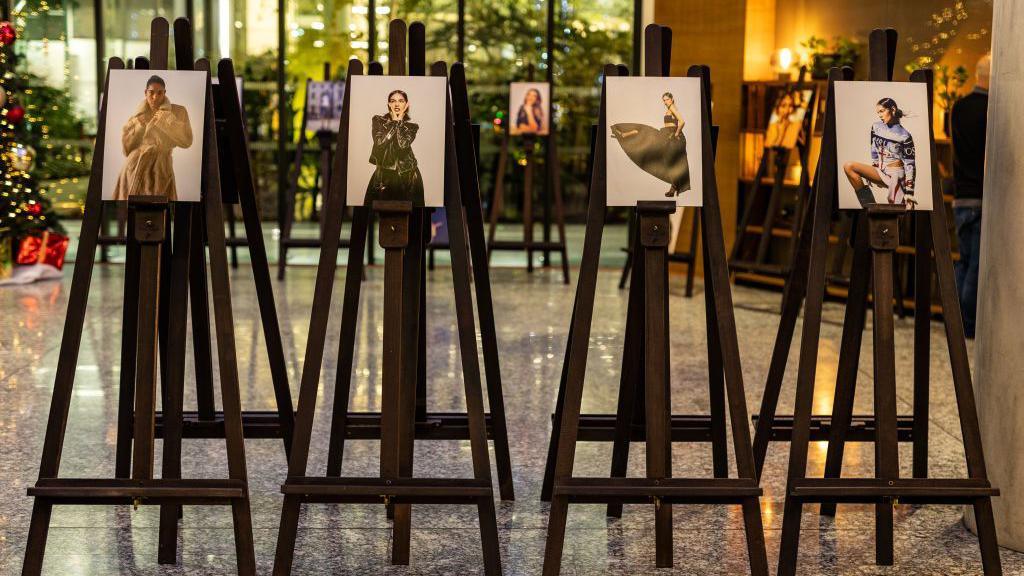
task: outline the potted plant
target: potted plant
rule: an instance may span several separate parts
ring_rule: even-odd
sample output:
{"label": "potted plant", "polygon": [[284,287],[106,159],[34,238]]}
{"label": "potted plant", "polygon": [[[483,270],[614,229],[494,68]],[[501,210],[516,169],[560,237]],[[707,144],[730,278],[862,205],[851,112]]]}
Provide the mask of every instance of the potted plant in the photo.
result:
{"label": "potted plant", "polygon": [[809,52],[811,60],[811,76],[815,79],[827,79],[829,70],[833,67],[855,66],[860,54],[860,45],[851,39],[839,36],[834,37],[831,45],[823,38],[812,35],[800,45]]}
{"label": "potted plant", "polygon": [[960,91],[968,81],[968,72],[964,66],[958,66],[951,71],[949,65],[938,65],[934,67],[936,73],[935,96],[942,111],[942,124],[944,133],[947,137],[951,136],[951,119],[953,106],[963,95]]}

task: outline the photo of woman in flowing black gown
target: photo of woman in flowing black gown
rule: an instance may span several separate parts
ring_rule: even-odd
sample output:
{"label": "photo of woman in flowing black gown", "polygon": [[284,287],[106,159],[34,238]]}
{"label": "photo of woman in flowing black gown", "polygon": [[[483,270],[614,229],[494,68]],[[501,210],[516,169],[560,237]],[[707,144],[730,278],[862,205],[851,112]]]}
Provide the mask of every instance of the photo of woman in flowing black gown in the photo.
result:
{"label": "photo of woman in flowing black gown", "polygon": [[376,168],[368,185],[364,202],[368,205],[377,200],[404,200],[413,202],[414,206],[420,207],[424,206],[424,190],[422,178],[412,146],[420,126],[412,122],[409,112],[410,107],[407,94],[401,90],[392,90],[388,96],[388,109],[386,113],[372,117],[372,136],[373,144],[369,160]]}
{"label": "photo of woman in flowing black gown", "polygon": [[677,108],[672,93],[667,92],[662,95],[662,101],[666,109],[663,125],[660,129],[648,125],[633,123],[618,123],[611,126],[612,137],[616,139],[627,156],[641,169],[671,186],[664,196],[671,198],[678,196],[691,189],[685,137],[682,132],[685,122]]}

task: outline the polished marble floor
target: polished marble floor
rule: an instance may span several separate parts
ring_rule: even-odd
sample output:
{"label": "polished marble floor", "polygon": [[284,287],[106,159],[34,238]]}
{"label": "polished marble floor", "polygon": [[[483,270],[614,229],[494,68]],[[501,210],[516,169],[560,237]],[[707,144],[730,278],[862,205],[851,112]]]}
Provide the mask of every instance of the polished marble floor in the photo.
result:
{"label": "polished marble floor", "polygon": [[[575,286],[564,286],[555,272],[496,267],[493,276],[501,365],[508,410],[517,501],[498,504],[498,519],[505,575],[540,575],[548,507],[538,500],[546,445]],[[35,480],[71,277],[69,268],[62,281],[0,290],[0,575],[18,574],[21,566],[31,505],[24,488]],[[477,515],[470,507],[415,506],[411,566],[388,566],[390,533],[382,506],[310,505],[303,511],[294,575],[482,575]],[[54,575],[168,574],[197,575],[234,573],[230,513],[225,509],[186,508],[180,539],[180,567],[156,565],[157,511],[147,507],[62,507],[54,512],[44,571]],[[576,505],[571,508],[562,573],[579,575],[674,574],[743,574],[748,567],[739,509],[705,506],[675,507],[675,569],[654,571],[652,509],[648,506],[628,506],[622,520],[606,520],[602,505]],[[962,526],[959,507],[898,507],[895,567],[884,568],[873,565],[873,510],[864,506],[842,506],[836,519],[822,519],[808,506],[803,519],[800,575],[894,574],[919,576],[981,574],[977,540]],[[95,272],[61,472],[67,476],[107,476],[113,472],[122,266],[104,265]],[[679,413],[707,410],[703,292],[685,300],[680,277],[673,277],[671,304],[673,407]],[[584,402],[585,411],[613,410],[627,299],[615,286],[619,270],[608,266],[601,274]],[[449,269],[430,272],[428,293],[430,408],[438,410],[463,408]],[[287,468],[280,442],[253,439],[246,444],[259,573],[270,573],[282,498],[278,490]],[[272,409],[273,398],[250,270],[245,264],[232,274],[238,352],[244,408]],[[749,411],[757,409],[777,324],[778,293],[736,287],[737,320]],[[930,471],[935,476],[963,475],[965,467],[941,326],[933,325]],[[362,410],[376,408],[380,395],[382,268],[368,272],[360,315],[351,407]],[[289,375],[294,390],[302,366],[315,269],[295,265],[283,282],[275,283]],[[788,448],[776,443],[769,452],[762,504],[770,565],[777,559]],[[324,470],[339,321],[337,297],[333,305],[309,470]],[[843,307],[827,304],[819,360],[816,412],[830,410]],[[471,471],[467,443],[433,442],[416,447],[416,475],[468,475]],[[226,473],[222,441],[189,440],[184,447],[184,472],[194,477],[214,477]],[[912,320],[896,320],[900,410],[910,410]],[[711,475],[709,446],[676,445],[673,454],[675,476]],[[350,442],[343,462],[346,475],[373,475],[377,469],[377,442]],[[610,445],[582,444],[578,450],[576,474],[607,474]],[[851,475],[871,473],[874,455],[866,446],[846,450],[845,468]],[[858,411],[870,412],[871,346],[866,342],[861,363]],[[1024,574],[1024,554],[1002,551],[1005,574]],[[780,410],[791,411],[796,357],[794,348]],[[809,471],[821,475],[826,445],[811,446]],[[643,446],[633,447],[630,474],[643,475]],[[910,447],[900,447],[902,474],[910,474]]]}

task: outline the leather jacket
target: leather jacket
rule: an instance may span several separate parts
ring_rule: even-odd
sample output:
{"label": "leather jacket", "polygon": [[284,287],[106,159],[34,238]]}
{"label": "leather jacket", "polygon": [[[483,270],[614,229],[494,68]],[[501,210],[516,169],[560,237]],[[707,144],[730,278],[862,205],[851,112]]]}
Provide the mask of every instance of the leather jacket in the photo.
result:
{"label": "leather jacket", "polygon": [[393,121],[387,113],[372,117],[372,134],[373,144],[369,161],[380,168],[402,172],[413,170],[417,167],[417,162],[411,147],[418,130],[418,125],[407,121]]}

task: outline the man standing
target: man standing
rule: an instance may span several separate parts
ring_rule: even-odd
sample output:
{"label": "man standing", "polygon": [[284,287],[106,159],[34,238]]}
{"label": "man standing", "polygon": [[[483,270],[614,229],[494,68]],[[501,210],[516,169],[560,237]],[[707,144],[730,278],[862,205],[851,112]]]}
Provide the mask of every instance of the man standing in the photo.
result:
{"label": "man standing", "polygon": [[956,280],[966,336],[973,339],[975,332],[982,208],[982,198],[989,82],[991,65],[991,54],[987,54],[978,61],[976,69],[976,84],[973,91],[955,103],[952,110],[952,131],[954,192],[953,211],[959,243],[959,260],[956,265]]}

